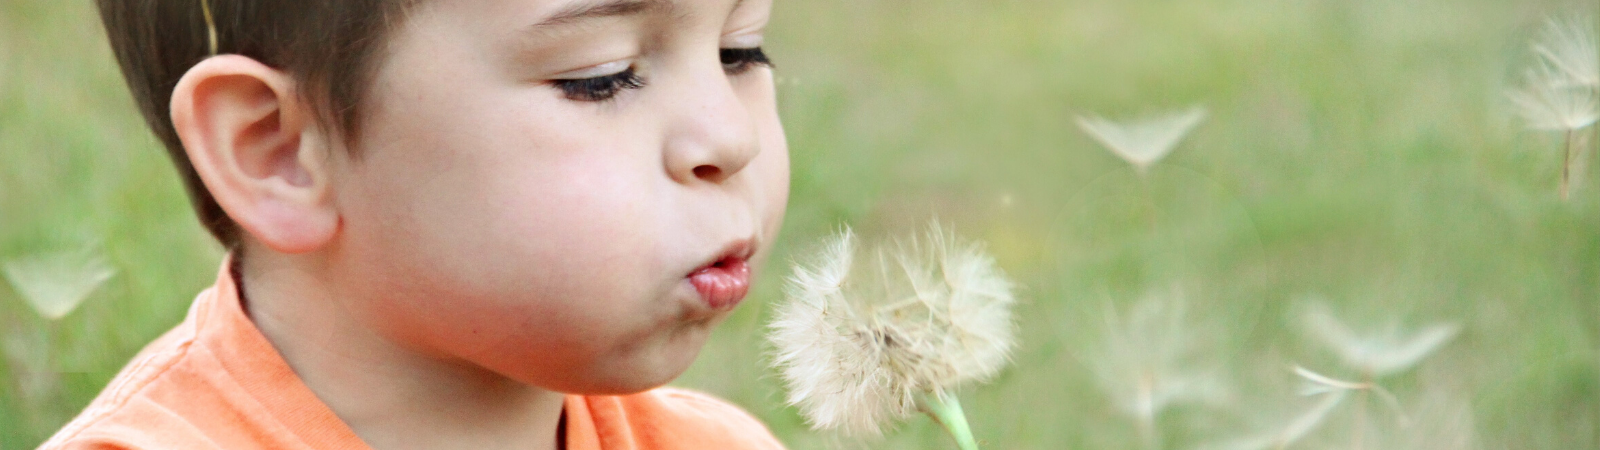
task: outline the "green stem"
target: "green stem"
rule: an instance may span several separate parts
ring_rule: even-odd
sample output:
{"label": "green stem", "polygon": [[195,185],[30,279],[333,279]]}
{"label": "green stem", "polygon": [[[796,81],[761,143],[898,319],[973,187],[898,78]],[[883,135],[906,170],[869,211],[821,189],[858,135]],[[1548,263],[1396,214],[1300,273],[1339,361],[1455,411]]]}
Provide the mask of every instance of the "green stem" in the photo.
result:
{"label": "green stem", "polygon": [[961,450],[977,450],[978,446],[972,435],[961,406],[956,396],[952,395],[942,396],[935,394],[923,394],[919,403],[922,410],[943,427],[955,439],[958,446]]}

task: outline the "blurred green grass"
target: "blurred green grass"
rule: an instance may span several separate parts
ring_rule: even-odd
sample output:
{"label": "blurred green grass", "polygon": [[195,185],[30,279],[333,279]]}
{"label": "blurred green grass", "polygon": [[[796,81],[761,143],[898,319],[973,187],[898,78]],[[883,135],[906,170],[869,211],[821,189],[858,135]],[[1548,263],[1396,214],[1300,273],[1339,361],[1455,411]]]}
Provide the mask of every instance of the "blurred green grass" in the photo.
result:
{"label": "blurred green grass", "polygon": [[[1593,1],[1415,0],[1145,0],[809,0],[778,2],[767,48],[778,63],[780,102],[792,149],[793,189],[784,235],[750,302],[720,329],[695,366],[677,384],[714,392],[750,408],[794,450],[857,445],[805,427],[764,362],[759,338],[790,258],[844,222],[871,237],[913,228],[936,216],[983,242],[1022,286],[1021,341],[1013,367],[993,383],[962,392],[977,436],[990,448],[1138,448],[1136,426],[1116,412],[1084,360],[1097,345],[1105,305],[1124,307],[1145,292],[1179,286],[1208,330],[1208,354],[1228,375],[1238,394],[1228,406],[1179,408],[1162,415],[1164,441],[1175,449],[1240,436],[1267,415],[1298,406],[1288,365],[1337,368],[1333,354],[1312,344],[1293,317],[1308,297],[1325,298],[1342,316],[1363,327],[1455,321],[1464,333],[1416,370],[1387,381],[1406,403],[1443,394],[1469,406],[1479,449],[1600,449],[1600,164],[1586,164],[1571,203],[1557,200],[1558,140],[1519,129],[1501,94],[1527,61],[1526,41],[1547,13],[1596,13]],[[180,320],[191,299],[212,277],[221,253],[197,225],[172,168],[132,107],[88,1],[0,0],[0,260],[96,242],[120,272],[75,313],[52,325],[30,312],[12,287],[0,287],[0,338],[8,349],[48,349],[50,373],[35,374],[12,358],[0,358],[0,449],[32,448],[78,411],[143,344]],[[1072,119],[1083,112],[1122,117],[1193,104],[1207,105],[1211,118],[1144,179],[1076,129]],[[932,423],[911,420],[873,448],[954,448]],[[1337,417],[1309,438],[1308,446],[1345,446],[1344,425]]]}

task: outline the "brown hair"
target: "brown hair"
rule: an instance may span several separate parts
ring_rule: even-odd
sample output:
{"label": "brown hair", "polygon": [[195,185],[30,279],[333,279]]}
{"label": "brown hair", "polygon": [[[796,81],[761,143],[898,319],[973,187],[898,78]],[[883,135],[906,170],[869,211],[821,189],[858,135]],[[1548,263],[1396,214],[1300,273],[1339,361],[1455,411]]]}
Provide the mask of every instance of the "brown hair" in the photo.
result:
{"label": "brown hair", "polygon": [[111,45],[134,97],[150,127],[165,145],[184,182],[203,225],[227,248],[238,248],[239,229],[207,191],[187,157],[170,118],[170,102],[176,83],[189,69],[212,53],[207,8],[214,26],[216,54],[239,54],[291,74],[300,87],[299,95],[313,104],[318,121],[331,125],[349,143],[353,143],[360,123],[360,107],[388,33],[397,26],[414,0],[96,0]]}

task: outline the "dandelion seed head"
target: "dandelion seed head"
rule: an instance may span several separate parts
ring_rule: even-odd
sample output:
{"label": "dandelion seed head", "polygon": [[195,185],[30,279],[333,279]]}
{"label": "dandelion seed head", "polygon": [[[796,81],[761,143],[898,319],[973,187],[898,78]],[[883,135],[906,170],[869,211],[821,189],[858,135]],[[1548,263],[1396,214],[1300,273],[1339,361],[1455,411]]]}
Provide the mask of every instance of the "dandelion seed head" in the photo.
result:
{"label": "dandelion seed head", "polygon": [[88,250],[45,253],[9,260],[0,265],[7,280],[14,286],[25,301],[36,313],[49,320],[59,320],[72,312],[91,294],[114,275],[115,271],[98,253]]}
{"label": "dandelion seed head", "polygon": [[1172,112],[1125,122],[1116,122],[1094,116],[1080,116],[1077,120],[1079,127],[1112,152],[1135,166],[1138,170],[1143,171],[1170,153],[1182,139],[1205,119],[1207,113],[1203,107],[1196,106],[1183,111]]}
{"label": "dandelion seed head", "polygon": [[787,301],[779,306],[768,337],[774,347],[773,362],[788,386],[788,402],[797,406],[815,429],[837,429],[848,435],[867,436],[879,434],[889,424],[915,413],[917,395],[946,395],[963,384],[986,381],[999,373],[1007,361],[1015,335],[1010,307],[1014,303],[1013,286],[979,245],[961,241],[935,224],[925,234],[874,249],[858,262],[854,235],[847,228],[827,242],[810,263],[797,266],[788,283]]}

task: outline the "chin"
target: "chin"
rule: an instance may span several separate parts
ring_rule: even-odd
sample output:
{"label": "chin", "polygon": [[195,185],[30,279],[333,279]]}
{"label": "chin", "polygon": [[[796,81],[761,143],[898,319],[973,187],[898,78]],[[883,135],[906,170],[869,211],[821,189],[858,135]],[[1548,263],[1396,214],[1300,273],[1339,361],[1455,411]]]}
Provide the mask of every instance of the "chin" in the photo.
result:
{"label": "chin", "polygon": [[682,367],[640,367],[635,369],[605,373],[590,380],[583,389],[573,393],[587,395],[630,395],[650,390],[667,384],[675,379],[687,369],[686,365]]}
{"label": "chin", "polygon": [[573,394],[594,395],[628,395],[650,390],[667,384],[676,379],[692,365],[704,343],[704,338],[698,337],[684,340],[689,342],[673,342],[663,347],[654,348],[647,354],[632,354],[592,368],[587,375],[565,386],[555,387],[559,391]]}

